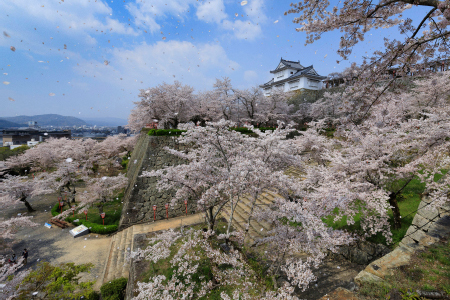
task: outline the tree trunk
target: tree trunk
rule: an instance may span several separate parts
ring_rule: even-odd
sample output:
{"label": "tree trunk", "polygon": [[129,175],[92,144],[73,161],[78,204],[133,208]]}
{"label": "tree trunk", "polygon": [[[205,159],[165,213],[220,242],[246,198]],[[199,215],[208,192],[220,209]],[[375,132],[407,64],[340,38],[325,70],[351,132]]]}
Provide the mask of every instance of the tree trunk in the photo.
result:
{"label": "tree trunk", "polygon": [[396,196],[397,196],[397,193],[391,193],[389,196],[389,204],[391,205],[393,214],[394,222],[394,229],[400,229],[401,227],[401,217],[399,208]]}
{"label": "tree trunk", "polygon": [[29,212],[33,212],[35,211],[26,199],[25,197],[24,197],[19,200],[23,202],[24,202],[25,205],[28,211]]}
{"label": "tree trunk", "polygon": [[215,220],[213,212],[213,207],[210,207],[209,210],[210,221],[209,228],[210,226],[209,230],[213,231],[214,230]]}

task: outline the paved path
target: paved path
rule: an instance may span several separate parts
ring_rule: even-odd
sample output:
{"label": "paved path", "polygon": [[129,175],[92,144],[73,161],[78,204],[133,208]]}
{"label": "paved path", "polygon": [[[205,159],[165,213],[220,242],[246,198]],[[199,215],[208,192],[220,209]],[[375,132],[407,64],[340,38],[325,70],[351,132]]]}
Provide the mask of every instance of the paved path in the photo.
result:
{"label": "paved path", "polygon": [[[40,225],[37,227],[28,227],[22,228],[16,233],[15,243],[11,249],[19,256],[26,247],[29,253],[28,264],[24,268],[34,268],[41,261],[46,261],[52,263],[60,263],[73,262],[77,264],[88,263],[93,263],[94,267],[90,273],[83,273],[81,277],[83,281],[88,280],[95,280],[101,276],[108,255],[107,251],[112,237],[96,234],[92,234],[77,238],[73,238],[69,231],[72,227],[64,229],[53,226],[51,229],[44,227],[44,223],[49,221],[52,217],[50,211],[56,200],[56,195],[46,195],[44,196],[34,197],[30,202],[37,211],[30,214],[27,213],[24,205],[20,205],[1,212],[0,217],[10,217],[19,213],[29,215],[33,216],[33,221]],[[5,250],[2,254],[11,254],[11,250]]]}

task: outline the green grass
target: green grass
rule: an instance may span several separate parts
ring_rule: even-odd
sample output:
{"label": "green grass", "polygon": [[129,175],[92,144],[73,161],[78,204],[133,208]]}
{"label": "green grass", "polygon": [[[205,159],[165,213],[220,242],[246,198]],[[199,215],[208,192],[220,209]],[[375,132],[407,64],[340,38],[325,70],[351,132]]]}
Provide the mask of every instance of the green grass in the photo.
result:
{"label": "green grass", "polygon": [[[390,225],[391,225],[392,238],[393,240],[391,245],[387,245],[393,249],[402,240],[406,233],[412,222],[421,200],[421,196],[425,189],[425,183],[423,183],[417,178],[413,178],[403,190],[399,201],[398,201],[401,217],[401,228],[397,229],[392,228],[394,224],[392,210],[388,211]],[[347,225],[346,216],[339,221],[333,223],[333,216],[330,216],[323,221],[334,229],[344,229],[353,232],[361,232],[361,225],[360,214],[355,216],[355,223],[352,225]],[[380,233],[367,239],[367,240],[374,243],[381,243],[387,246],[386,238]],[[443,174],[438,174],[434,176],[434,181],[438,181],[448,170],[441,170]],[[395,183],[401,186],[404,181],[399,180]]]}
{"label": "green grass", "polygon": [[[86,216],[83,211],[77,214],[73,214],[65,219],[68,222],[72,223],[77,226],[83,224],[87,227],[94,233],[104,234],[108,234],[117,231],[120,220],[122,209],[122,200],[124,195],[122,191],[116,196],[114,201],[104,203],[103,208],[103,212],[105,213],[104,226],[98,208],[94,206],[88,209],[87,218],[86,222]],[[58,203],[52,208],[51,212],[53,216],[59,215],[61,211]],[[70,208],[68,205],[63,206],[63,212]],[[73,204],[71,202],[70,206],[77,205],[77,203]],[[79,219],[78,223],[73,221]]]}
{"label": "green grass", "polygon": [[[421,200],[421,195],[424,191],[426,185],[417,178],[415,178],[402,190],[402,199],[398,203],[401,216],[402,216],[400,229],[393,229],[393,215],[391,210],[387,211],[389,215],[393,242],[388,246],[394,247],[402,240],[412,222]],[[347,221],[346,216],[337,222],[333,222],[333,216],[330,216],[323,221],[328,225],[335,229],[344,229],[353,232],[361,232],[361,225],[360,214],[355,216],[355,223],[352,225],[347,225]],[[386,238],[380,233],[367,239],[368,241],[387,245]],[[439,180],[442,175],[435,176],[435,180]],[[397,183],[401,184],[401,180]]]}
{"label": "green grass", "polygon": [[450,243],[446,240],[430,246],[429,248],[412,256],[409,265],[403,266],[396,269],[392,275],[386,277],[384,282],[376,283],[364,283],[361,287],[359,293],[371,299],[385,299],[386,295],[394,288],[398,290],[402,295],[402,299],[419,299],[418,294],[415,294],[416,298],[413,298],[414,294],[408,294],[408,291],[414,291],[418,290],[427,291],[443,291],[450,297]]}

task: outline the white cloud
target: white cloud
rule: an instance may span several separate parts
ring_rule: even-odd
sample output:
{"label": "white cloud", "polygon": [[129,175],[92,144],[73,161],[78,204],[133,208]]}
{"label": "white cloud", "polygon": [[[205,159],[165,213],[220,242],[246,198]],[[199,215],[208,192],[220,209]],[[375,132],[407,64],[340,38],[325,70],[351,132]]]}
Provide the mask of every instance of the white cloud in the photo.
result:
{"label": "white cloud", "polygon": [[133,17],[135,22],[136,26],[142,27],[154,32],[158,31],[161,27],[156,20],[165,18],[169,15],[175,16],[181,19],[189,12],[190,5],[196,2],[195,0],[155,0],[150,2],[146,1],[136,0],[135,3],[125,5],[127,9]]}
{"label": "white cloud", "polygon": [[[233,31],[234,35],[237,39],[242,39],[253,40],[258,37],[262,34],[261,24],[265,23],[268,19],[264,11],[264,0],[253,0],[248,2],[248,4],[242,7],[244,11],[244,19],[235,19],[234,21],[226,20],[223,21],[222,26],[223,29]],[[239,16],[241,15],[237,14],[238,18]]]}
{"label": "white cloud", "polygon": [[233,31],[234,34],[236,38],[241,39],[245,39],[252,40],[261,35],[262,31],[261,26],[250,21],[245,21],[237,20],[233,22],[229,21],[224,21],[223,24],[223,28],[229,30]]}
{"label": "white cloud", "polygon": [[212,22],[221,23],[221,21],[227,17],[226,13],[225,12],[225,7],[223,1],[224,0],[212,0],[210,1],[205,1],[201,3],[198,5],[196,14],[198,18],[199,19],[208,22]]}
{"label": "white cloud", "polygon": [[[113,11],[105,2],[101,1],[80,0],[60,2],[49,0],[32,1],[24,0],[17,0],[13,1],[0,1],[0,10],[9,12],[10,15],[21,15],[26,22],[31,22],[34,24],[38,24],[42,27],[48,27],[64,29],[65,33],[75,32],[110,32],[121,34],[129,34],[136,35],[136,32],[125,24],[111,17]],[[7,28],[11,25],[0,21],[1,27]]]}
{"label": "white cloud", "polygon": [[252,21],[256,23],[261,23],[266,21],[267,20],[267,16],[265,14],[263,10],[264,4],[264,0],[252,0],[247,5],[243,7],[245,13],[249,18]]}
{"label": "white cloud", "polygon": [[198,90],[211,89],[215,77],[228,74],[239,68],[239,64],[229,59],[223,47],[215,43],[200,44],[196,45],[186,41],[171,41],[165,42],[161,41],[151,45],[143,44],[129,50],[116,48],[110,53],[110,57],[104,57],[110,62],[106,67],[102,61],[85,60],[74,68],[81,75],[99,79],[135,92],[139,89],[157,85],[164,81],[169,82],[177,80],[194,87]]}

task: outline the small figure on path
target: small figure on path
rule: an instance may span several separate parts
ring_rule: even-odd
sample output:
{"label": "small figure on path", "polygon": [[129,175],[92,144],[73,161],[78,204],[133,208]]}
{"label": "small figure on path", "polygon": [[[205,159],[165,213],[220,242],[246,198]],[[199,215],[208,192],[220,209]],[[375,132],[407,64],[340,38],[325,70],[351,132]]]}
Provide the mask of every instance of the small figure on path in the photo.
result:
{"label": "small figure on path", "polygon": [[15,255],[15,253],[13,253],[11,259],[10,258],[9,263],[14,264],[15,264],[17,259]]}
{"label": "small figure on path", "polygon": [[26,248],[25,248],[22,254],[23,258],[24,258],[23,263],[23,265],[26,265],[27,263],[28,252]]}

